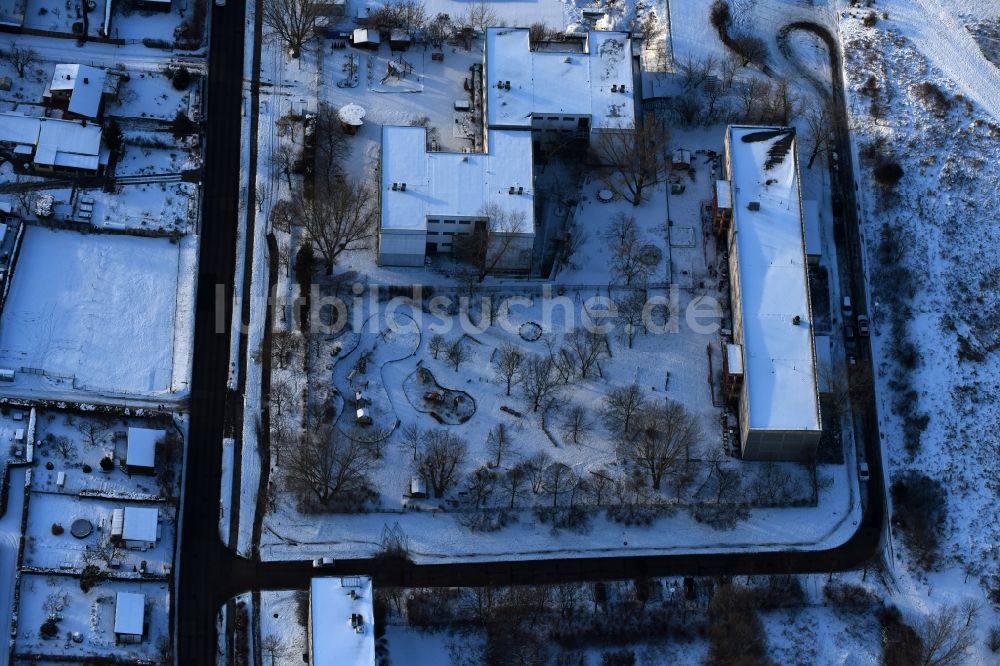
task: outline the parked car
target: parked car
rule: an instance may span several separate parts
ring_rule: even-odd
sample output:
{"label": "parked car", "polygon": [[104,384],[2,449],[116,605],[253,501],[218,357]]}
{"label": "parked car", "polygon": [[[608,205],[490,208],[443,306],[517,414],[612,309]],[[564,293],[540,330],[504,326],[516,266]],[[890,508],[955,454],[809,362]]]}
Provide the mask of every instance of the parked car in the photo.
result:
{"label": "parked car", "polygon": [[336,560],[332,557],[321,557],[313,560],[313,568],[325,568],[334,566]]}
{"label": "parked car", "polygon": [[849,349],[854,349],[856,344],[856,334],[854,324],[847,320],[844,325],[844,334],[845,346]]}
{"label": "parked car", "polygon": [[861,462],[859,465],[859,480],[862,482],[868,482],[870,478],[869,465],[865,462]]}
{"label": "parked car", "polygon": [[853,309],[852,304],[851,297],[847,296],[844,296],[842,302],[842,313],[845,318],[853,317]]}
{"label": "parked car", "polygon": [[859,336],[868,337],[870,333],[870,320],[866,315],[860,314],[857,317],[857,324]]}
{"label": "parked car", "polygon": [[846,356],[847,356],[847,362],[849,367],[853,367],[857,365],[857,360],[856,355],[852,352],[848,352]]}

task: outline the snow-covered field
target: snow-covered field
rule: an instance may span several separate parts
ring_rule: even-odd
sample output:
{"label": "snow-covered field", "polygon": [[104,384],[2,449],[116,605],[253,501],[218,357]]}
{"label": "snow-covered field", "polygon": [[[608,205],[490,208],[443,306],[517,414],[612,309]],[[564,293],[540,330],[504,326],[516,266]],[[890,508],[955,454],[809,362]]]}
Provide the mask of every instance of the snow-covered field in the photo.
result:
{"label": "snow-covered field", "polygon": [[176,244],[164,239],[87,235],[33,227],[28,229],[0,324],[0,366],[14,368],[33,368],[41,374],[20,373],[14,385],[33,388],[53,382],[61,388],[144,394],[172,393],[187,384],[188,363],[176,367],[175,359],[186,357],[187,325],[193,315],[190,296],[193,273],[183,270],[195,248],[187,243]]}

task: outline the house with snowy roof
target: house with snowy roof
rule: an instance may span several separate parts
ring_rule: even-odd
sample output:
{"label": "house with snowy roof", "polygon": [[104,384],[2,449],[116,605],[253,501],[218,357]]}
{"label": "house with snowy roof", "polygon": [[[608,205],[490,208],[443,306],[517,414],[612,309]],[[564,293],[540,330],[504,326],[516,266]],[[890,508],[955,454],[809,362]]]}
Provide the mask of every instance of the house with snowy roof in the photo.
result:
{"label": "house with snowy roof", "polygon": [[12,160],[24,164],[37,171],[67,173],[92,176],[101,173],[108,163],[110,152],[103,144],[101,127],[85,120],[78,121],[36,117],[12,112],[0,112],[0,148],[8,154]]}
{"label": "house with snowy roof", "polygon": [[728,248],[733,324],[733,344],[724,356],[725,384],[739,405],[741,451],[746,459],[806,461],[814,458],[822,430],[812,312],[808,280],[801,197],[794,128],[776,127],[730,126],[725,137],[725,179],[717,185],[716,206],[728,206],[723,233]]}
{"label": "house with snowy roof", "polygon": [[64,110],[63,118],[96,120],[102,116],[104,103],[117,98],[121,77],[120,72],[110,72],[91,66],[76,64],[55,64],[52,78],[43,96],[47,105]]}

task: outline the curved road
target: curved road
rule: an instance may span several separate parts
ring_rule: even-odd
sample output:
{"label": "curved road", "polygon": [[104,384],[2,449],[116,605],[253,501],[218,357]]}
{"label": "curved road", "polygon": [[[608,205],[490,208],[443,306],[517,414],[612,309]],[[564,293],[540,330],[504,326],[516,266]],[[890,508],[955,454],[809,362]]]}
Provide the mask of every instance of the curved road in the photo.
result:
{"label": "curved road", "polygon": [[[225,423],[229,341],[228,330],[216,330],[216,289],[219,284],[227,302],[223,328],[229,329],[239,184],[240,115],[243,75],[244,6],[238,1],[214,10],[210,53],[202,244],[199,271],[190,437],[186,459],[177,594],[177,659],[179,664],[211,664],[217,656],[215,617],[218,609],[233,595],[250,590],[305,588],[314,572],[309,562],[254,562],[238,557],[219,540],[218,525],[222,436]],[[379,586],[456,586],[492,584],[531,584],[654,576],[827,572],[855,567],[867,561],[880,547],[885,519],[885,499],[880,444],[873,396],[862,420],[866,457],[871,467],[868,502],[857,531],[844,545],[824,551],[808,551],[621,557],[431,565],[415,565],[406,561],[379,559],[337,560],[336,574],[363,573],[372,575]],[[838,42],[822,27],[814,24],[796,24],[789,28],[809,30],[823,38],[830,50],[841,170],[837,182],[842,183],[842,222],[848,229],[852,290],[857,297],[865,293],[860,270],[857,210]],[[869,349],[861,355],[870,362]]]}

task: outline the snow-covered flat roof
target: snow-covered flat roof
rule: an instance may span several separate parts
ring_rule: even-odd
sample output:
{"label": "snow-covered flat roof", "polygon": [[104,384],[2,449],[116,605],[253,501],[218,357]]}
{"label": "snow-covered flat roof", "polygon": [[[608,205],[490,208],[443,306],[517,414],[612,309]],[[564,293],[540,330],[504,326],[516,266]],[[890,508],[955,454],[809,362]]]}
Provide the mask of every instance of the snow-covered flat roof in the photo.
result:
{"label": "snow-covered flat roof", "polygon": [[586,52],[531,51],[528,30],[524,28],[489,28],[487,32],[485,85],[487,89],[487,121],[489,127],[507,127],[530,128],[532,115],[567,114],[573,116],[590,116],[592,128],[628,128],[634,126],[634,101],[630,38],[626,33],[591,31],[588,36]]}
{"label": "snow-covered flat roof", "polygon": [[[334,577],[312,578],[310,591],[312,662],[315,666],[375,666],[375,642],[374,638],[372,582],[370,577]],[[352,625],[352,615],[361,617],[356,627]]]}
{"label": "snow-covered flat roof", "polygon": [[[812,331],[794,130],[784,128],[733,126],[728,129],[728,147],[741,301],[745,370],[750,428],[776,430],[820,430]],[[798,326],[792,322],[795,316],[801,318]],[[750,210],[752,201],[760,210]]]}
{"label": "snow-covered flat roof", "polygon": [[99,112],[101,100],[105,87],[107,75],[104,70],[85,65],[73,64],[56,64],[53,75],[49,88],[50,91],[70,91],[68,111],[77,115],[95,119]]}
{"label": "snow-covered flat roof", "polygon": [[822,256],[821,241],[821,225],[818,201],[814,200],[805,200],[802,202],[805,234],[805,247],[807,255],[814,256]]}
{"label": "snow-covered flat roof", "polygon": [[33,145],[37,143],[41,123],[38,118],[26,116],[22,114],[10,112],[0,112],[0,142],[12,144],[24,144]]}
{"label": "snow-covered flat roof", "polygon": [[142,635],[145,616],[145,595],[141,593],[123,592],[117,592],[116,597],[114,624],[114,634]]}
{"label": "snow-covered flat roof", "polygon": [[[486,206],[497,205],[510,214],[518,213],[525,220],[521,232],[532,233],[534,228],[531,136],[529,132],[499,130],[490,132],[487,153],[426,152],[426,129],[419,127],[384,126],[383,130],[381,184],[382,191],[381,230],[426,231],[427,218],[472,218],[481,216]],[[513,186],[516,194],[509,194]]]}
{"label": "snow-covered flat roof", "polygon": [[126,464],[129,466],[154,467],[156,442],[166,435],[164,430],[135,427],[129,427],[127,434],[127,445]]}
{"label": "snow-covered flat roof", "polygon": [[732,193],[730,183],[728,180],[716,180],[716,200],[719,208],[726,209],[732,209]]}
{"label": "snow-covered flat roof", "polygon": [[155,543],[157,535],[158,509],[146,507],[124,507],[124,521],[122,538],[127,541],[139,541]]}

